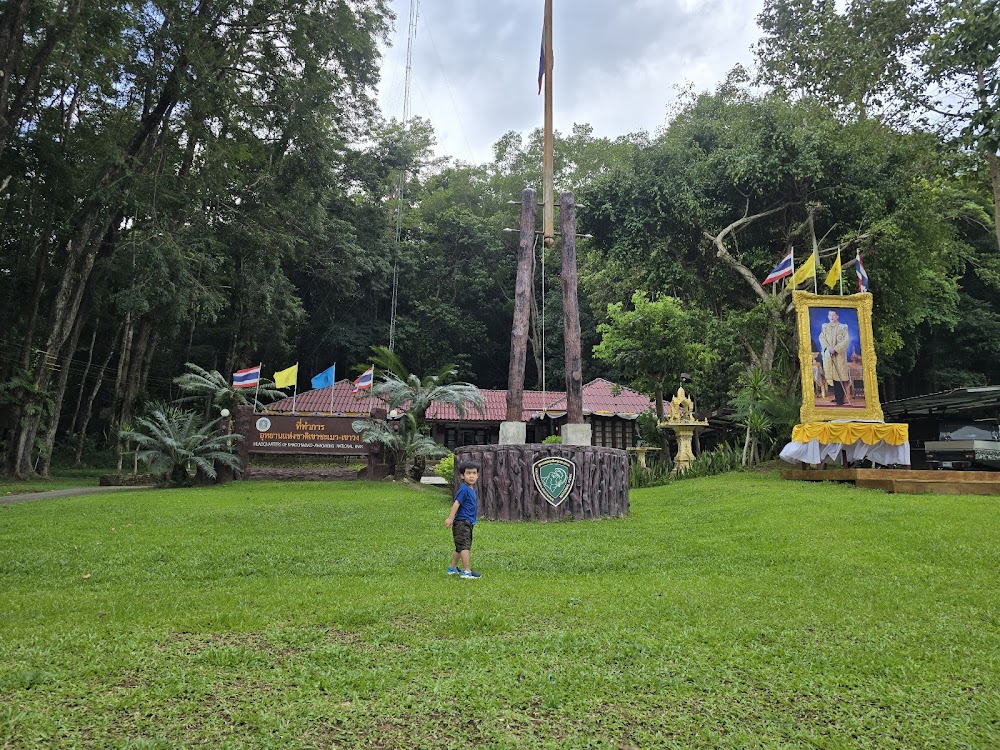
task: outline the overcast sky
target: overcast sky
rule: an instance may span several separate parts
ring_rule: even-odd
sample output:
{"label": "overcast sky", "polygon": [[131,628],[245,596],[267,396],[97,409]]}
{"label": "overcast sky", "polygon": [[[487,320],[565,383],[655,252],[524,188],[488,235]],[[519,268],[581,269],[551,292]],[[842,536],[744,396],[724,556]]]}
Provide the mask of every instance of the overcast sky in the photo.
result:
{"label": "overcast sky", "polygon": [[[567,133],[574,123],[590,123],[598,136],[612,137],[639,130],[654,132],[665,123],[668,108],[676,98],[675,87],[691,81],[698,91],[713,88],[736,63],[751,64],[751,48],[759,33],[754,21],[764,0],[554,0],[554,128]],[[524,133],[543,124],[543,97],[537,96],[537,78],[544,0],[421,0],[413,53],[410,110],[432,121],[438,140],[438,154],[478,163],[492,159],[492,144],[508,129]],[[385,116],[402,118],[403,110],[409,0],[391,0],[397,16],[391,48],[385,51],[379,100]]]}

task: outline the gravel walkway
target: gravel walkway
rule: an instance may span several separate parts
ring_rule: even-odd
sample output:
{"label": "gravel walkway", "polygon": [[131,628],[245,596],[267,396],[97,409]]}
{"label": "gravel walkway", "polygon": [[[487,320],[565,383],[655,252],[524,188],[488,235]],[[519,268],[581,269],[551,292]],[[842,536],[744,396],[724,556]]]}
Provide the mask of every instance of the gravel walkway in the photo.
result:
{"label": "gravel walkway", "polygon": [[77,496],[131,490],[151,489],[155,486],[141,486],[110,486],[75,488],[45,491],[39,491],[14,495],[0,496],[0,505],[10,504],[35,500]]}

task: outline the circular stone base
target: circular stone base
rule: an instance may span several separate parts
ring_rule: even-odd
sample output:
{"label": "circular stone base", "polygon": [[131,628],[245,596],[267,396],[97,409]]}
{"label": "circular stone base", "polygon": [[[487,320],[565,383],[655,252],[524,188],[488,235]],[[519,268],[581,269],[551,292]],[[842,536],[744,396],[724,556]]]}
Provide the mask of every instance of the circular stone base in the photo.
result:
{"label": "circular stone base", "polygon": [[[532,520],[571,520],[622,517],[628,515],[628,457],[626,451],[604,447],[534,444],[522,445],[463,446],[455,450],[455,489],[462,480],[456,469],[462,461],[472,460],[483,466],[476,487],[479,497],[479,516],[489,520],[509,521]],[[547,500],[536,484],[533,469],[539,461],[548,458],[560,458],[572,463],[572,487],[563,499]],[[557,482],[549,488],[558,492],[559,486]]]}

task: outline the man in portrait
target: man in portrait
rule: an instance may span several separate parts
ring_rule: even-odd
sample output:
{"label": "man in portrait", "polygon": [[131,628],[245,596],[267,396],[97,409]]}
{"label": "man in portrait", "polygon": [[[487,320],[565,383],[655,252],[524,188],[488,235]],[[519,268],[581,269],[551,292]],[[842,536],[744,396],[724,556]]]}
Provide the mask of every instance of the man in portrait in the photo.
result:
{"label": "man in portrait", "polygon": [[852,405],[848,390],[848,385],[850,378],[847,356],[850,340],[848,325],[839,322],[839,313],[832,308],[828,313],[828,322],[823,324],[819,339],[823,363],[824,376],[828,386],[832,386],[834,391],[834,400],[837,405]]}

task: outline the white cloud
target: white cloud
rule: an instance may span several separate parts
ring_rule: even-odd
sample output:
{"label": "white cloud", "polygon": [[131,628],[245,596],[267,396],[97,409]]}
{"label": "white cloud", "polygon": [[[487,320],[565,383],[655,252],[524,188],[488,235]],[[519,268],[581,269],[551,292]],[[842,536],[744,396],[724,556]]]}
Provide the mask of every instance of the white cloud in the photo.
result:
{"label": "white cloud", "polygon": [[[698,90],[713,88],[736,63],[751,64],[751,47],[759,34],[754,22],[764,0],[554,0],[554,127],[565,132],[575,123],[590,122],[596,135],[611,137],[638,130],[654,131],[665,123],[667,108],[675,96],[674,87],[691,80]],[[412,65],[411,113],[429,118],[438,134],[438,152],[476,163],[491,159],[491,145],[508,129],[523,132],[542,125],[543,103],[536,86],[543,4],[542,0],[422,0]],[[409,0],[392,0],[397,19],[393,42],[383,61],[379,101],[386,116],[402,116]]]}

